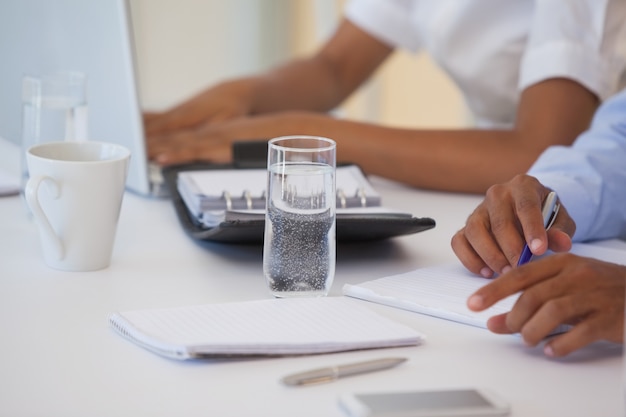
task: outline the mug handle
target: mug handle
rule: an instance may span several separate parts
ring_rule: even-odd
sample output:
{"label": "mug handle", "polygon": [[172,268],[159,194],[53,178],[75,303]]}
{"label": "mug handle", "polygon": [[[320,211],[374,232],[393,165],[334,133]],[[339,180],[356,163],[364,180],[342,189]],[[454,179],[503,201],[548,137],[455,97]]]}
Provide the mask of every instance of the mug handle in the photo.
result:
{"label": "mug handle", "polygon": [[42,182],[46,181],[51,186],[48,188],[52,198],[56,199],[60,197],[60,188],[58,184],[53,178],[46,176],[39,175],[30,178],[25,187],[25,195],[27,203],[33,213],[35,220],[39,223],[41,230],[45,237],[51,244],[57,259],[60,260],[64,258],[64,247],[62,241],[56,234],[42,208],[38,199],[38,193]]}

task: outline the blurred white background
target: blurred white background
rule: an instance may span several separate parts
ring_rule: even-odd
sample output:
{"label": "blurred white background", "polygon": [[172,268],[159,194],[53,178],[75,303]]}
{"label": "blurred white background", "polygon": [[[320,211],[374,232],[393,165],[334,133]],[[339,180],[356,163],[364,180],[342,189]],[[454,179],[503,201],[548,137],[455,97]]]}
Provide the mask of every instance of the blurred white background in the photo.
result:
{"label": "blurred white background", "polygon": [[[130,0],[132,18],[134,27],[141,102],[145,110],[160,110],[170,107],[214,83],[221,80],[265,70],[290,58],[313,52],[326,37],[330,35],[341,16],[344,0]],[[379,71],[366,87],[349,99],[342,108],[342,113],[348,117],[404,127],[463,127],[469,122],[461,96],[455,87],[425,54],[414,55],[398,50]]]}

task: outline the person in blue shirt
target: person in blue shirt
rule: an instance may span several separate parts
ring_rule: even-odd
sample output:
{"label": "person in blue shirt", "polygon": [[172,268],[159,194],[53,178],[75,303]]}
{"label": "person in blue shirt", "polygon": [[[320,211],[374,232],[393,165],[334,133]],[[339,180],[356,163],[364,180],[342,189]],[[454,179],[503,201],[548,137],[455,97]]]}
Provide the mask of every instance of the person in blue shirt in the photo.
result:
{"label": "person in blue shirt", "polygon": [[[517,176],[508,182],[490,187],[484,200],[469,217],[465,226],[454,235],[451,244],[456,255],[470,271],[488,278],[500,273],[498,278],[469,297],[468,308],[481,312],[501,299],[521,291],[521,296],[510,312],[492,317],[488,323],[489,329],[497,333],[520,333],[527,345],[536,346],[559,324],[573,324],[572,330],[546,341],[543,352],[549,356],[564,356],[596,340],[607,340],[623,344],[626,285],[626,267],[567,253],[573,242],[626,237],[626,89],[599,107],[589,131],[580,135],[572,146],[554,146],[545,151],[526,174]],[[546,233],[541,213],[542,202],[551,190],[556,191],[562,204],[554,225]],[[559,253],[515,268],[524,244],[528,244],[534,255],[543,255],[548,249]]]}

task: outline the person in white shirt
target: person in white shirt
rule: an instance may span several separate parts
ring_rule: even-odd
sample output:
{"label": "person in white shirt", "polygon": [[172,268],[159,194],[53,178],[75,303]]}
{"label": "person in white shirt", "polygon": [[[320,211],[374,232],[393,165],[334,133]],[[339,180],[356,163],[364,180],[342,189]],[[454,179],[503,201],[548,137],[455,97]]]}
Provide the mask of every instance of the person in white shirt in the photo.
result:
{"label": "person in white shirt", "polygon": [[[526,171],[544,149],[553,144],[570,144],[587,127],[599,103],[619,89],[626,64],[626,45],[619,42],[626,37],[626,3],[622,0],[436,0],[352,0],[347,5],[344,19],[333,36],[313,56],[290,62],[265,74],[224,82],[163,113],[145,115],[150,157],[158,163],[169,164],[198,160],[221,162],[230,160],[232,142],[238,139],[267,138],[290,134],[320,135],[335,139],[338,144],[338,160],[356,163],[369,174],[379,175],[418,187],[443,190],[482,193],[491,185]],[[335,108],[371,76],[397,47],[429,52],[460,89],[475,121],[476,128],[451,130],[397,128],[336,118],[326,113]]]}
{"label": "person in white shirt", "polygon": [[[515,268],[525,242],[535,255],[542,255],[549,249],[558,252],[568,252],[573,242],[626,237],[626,89],[600,107],[589,130],[580,136],[571,147],[557,146],[547,149],[526,174],[517,176],[508,182],[492,186],[483,201],[468,219],[465,226],[452,238],[452,247],[459,259],[471,271],[489,278],[499,272],[500,277],[470,297],[467,306],[480,312],[503,298],[524,291],[510,313],[492,317],[487,324],[496,333],[521,333],[525,342],[532,346],[538,345],[558,324],[574,324],[572,330],[548,341],[543,349],[548,356],[564,356],[600,338],[622,344],[624,335],[624,313],[626,290],[626,266],[618,265],[564,253],[549,256]],[[551,190],[557,192],[562,205],[552,226],[546,233],[541,213],[542,202]]]}

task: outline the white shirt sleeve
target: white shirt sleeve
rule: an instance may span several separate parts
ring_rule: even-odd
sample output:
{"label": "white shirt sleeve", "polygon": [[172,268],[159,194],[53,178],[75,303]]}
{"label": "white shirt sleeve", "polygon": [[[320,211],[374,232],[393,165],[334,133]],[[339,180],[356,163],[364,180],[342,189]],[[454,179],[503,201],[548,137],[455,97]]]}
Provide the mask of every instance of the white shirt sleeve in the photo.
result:
{"label": "white shirt sleeve", "polygon": [[582,241],[613,238],[626,238],[626,89],[622,92],[604,103],[596,113],[591,128],[580,136],[571,147],[559,146],[552,147],[545,151],[530,169],[528,173],[536,178],[546,186],[556,191],[564,206],[576,223],[577,229],[574,237],[574,241]]}
{"label": "white shirt sleeve", "polygon": [[345,17],[358,27],[390,46],[406,49],[415,52],[421,48],[419,31],[412,20],[413,10],[416,5],[413,0],[352,0],[347,3],[344,12]]}
{"label": "white shirt sleeve", "polygon": [[601,100],[606,99],[621,87],[623,72],[626,62],[626,0],[537,0],[528,41],[528,45],[522,61],[519,85],[520,90],[540,81],[555,77],[567,77],[579,82],[599,96]]}

